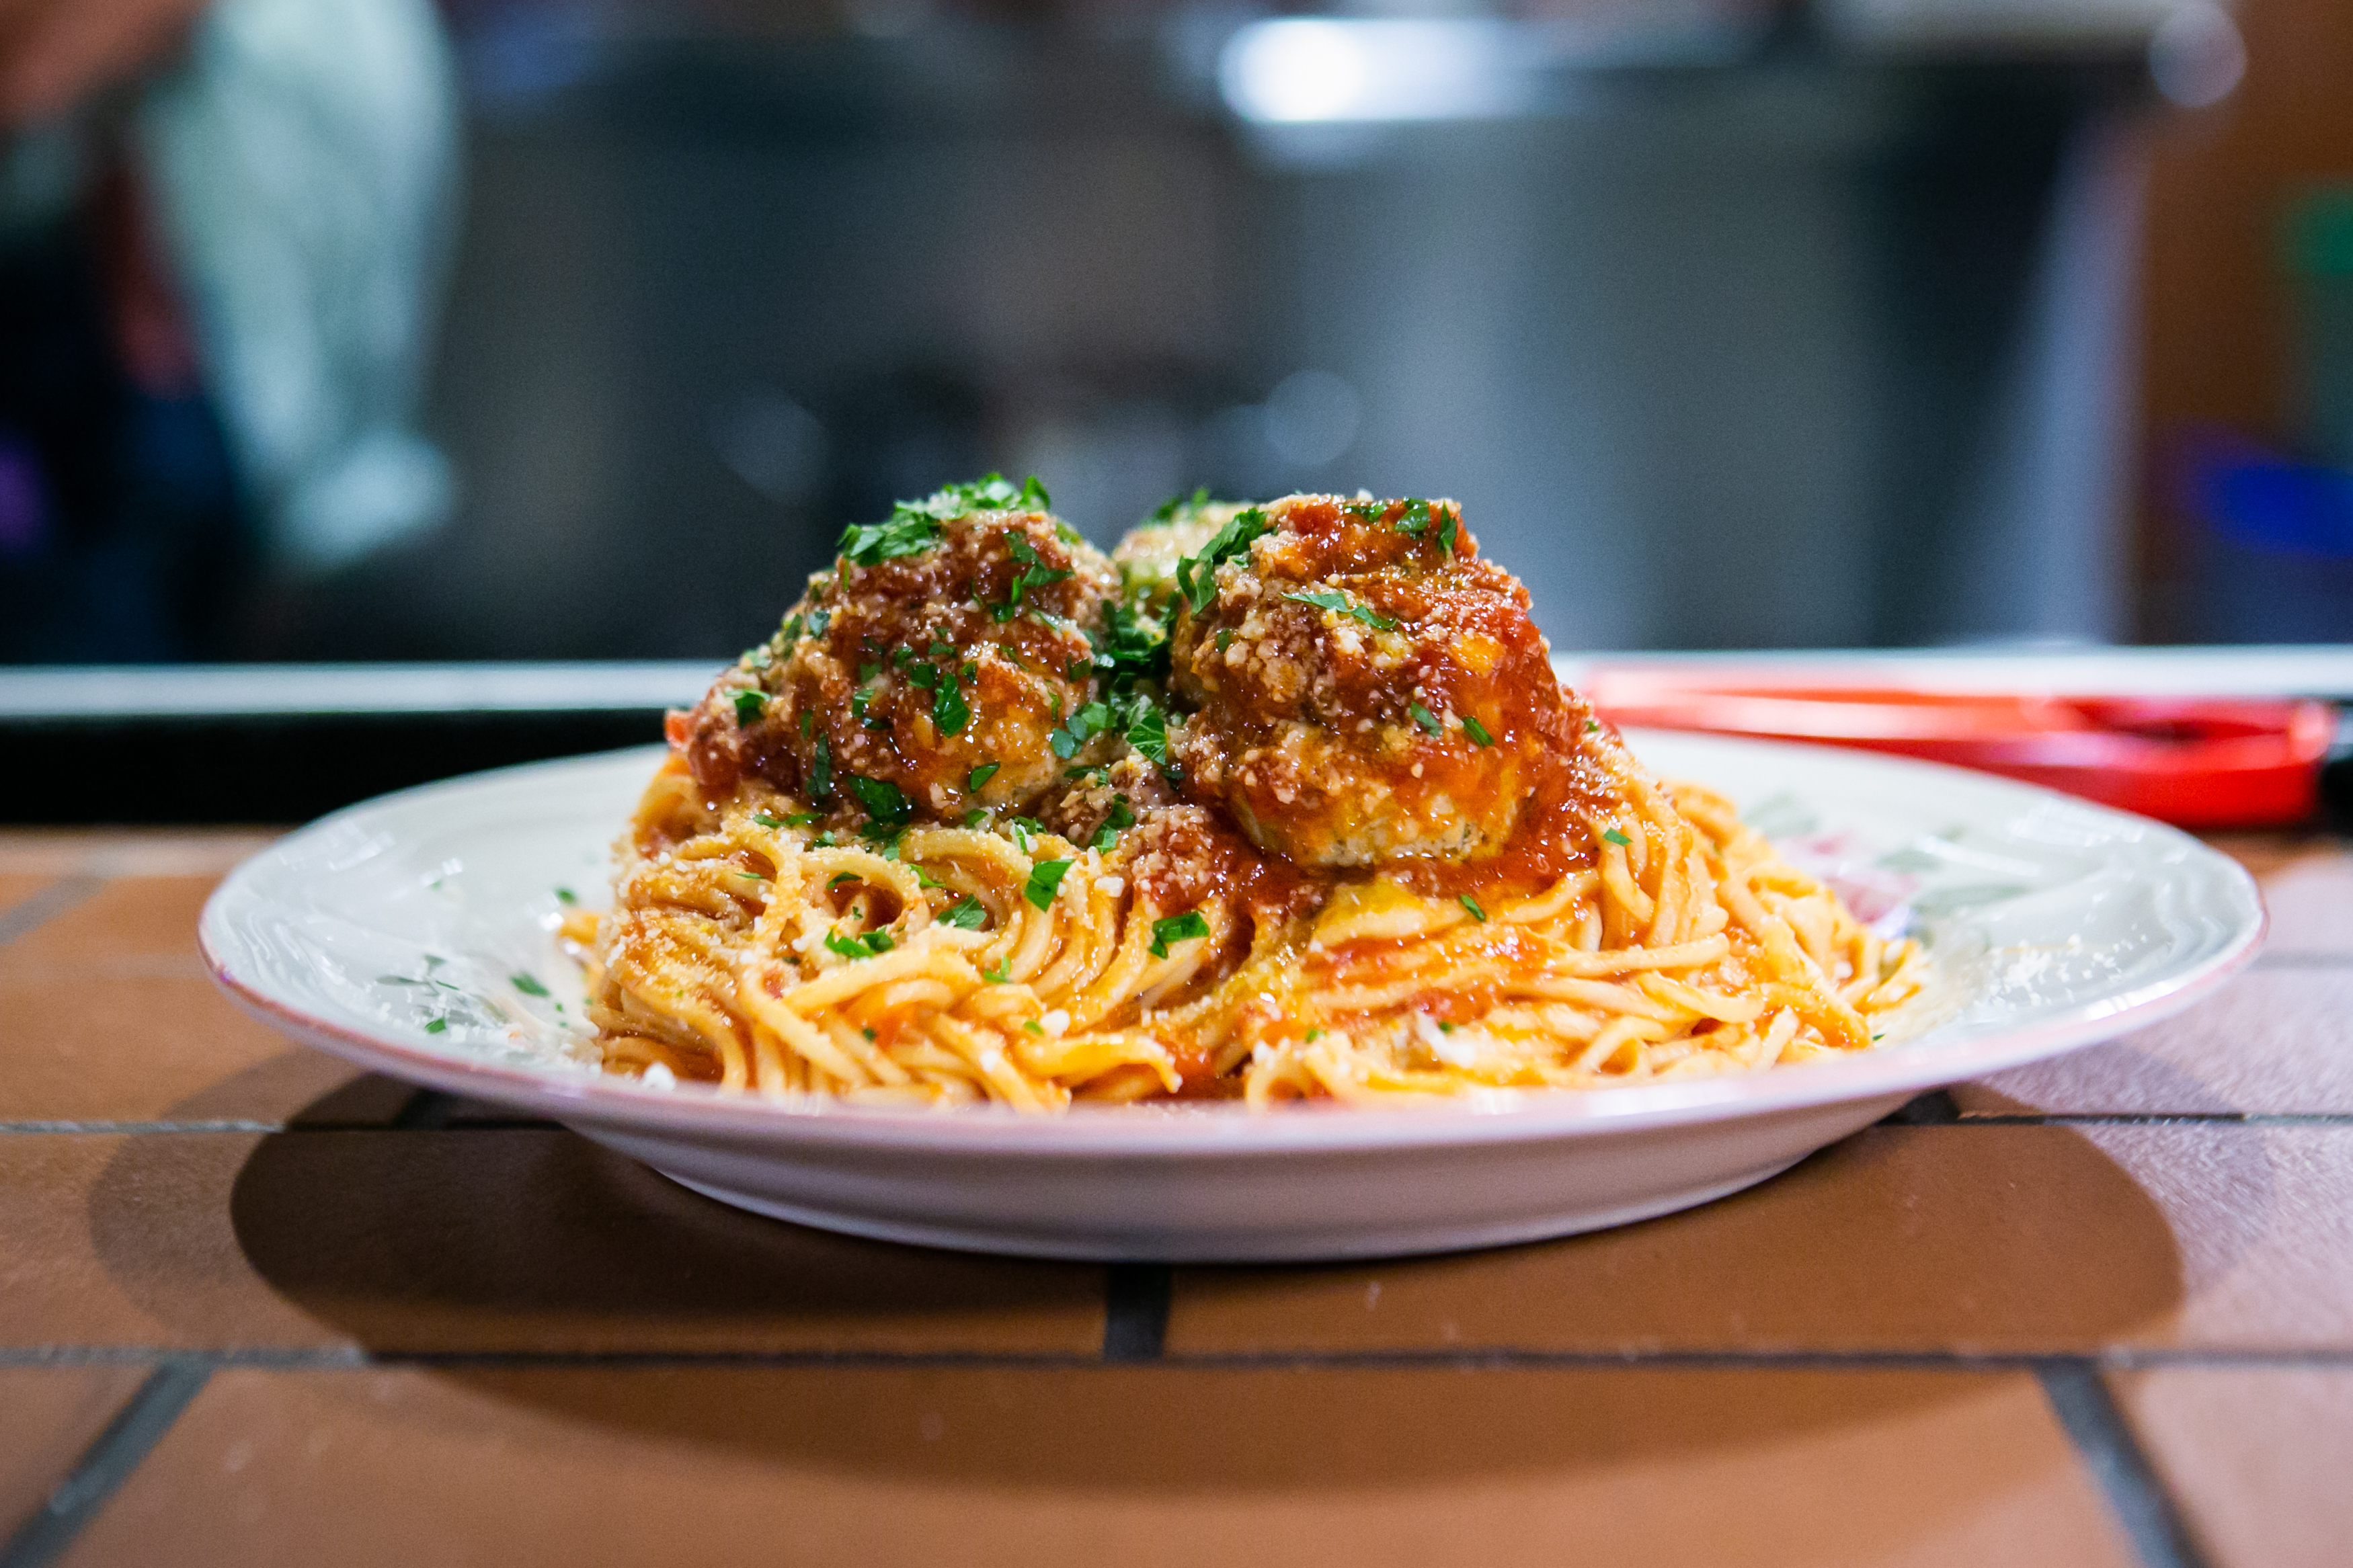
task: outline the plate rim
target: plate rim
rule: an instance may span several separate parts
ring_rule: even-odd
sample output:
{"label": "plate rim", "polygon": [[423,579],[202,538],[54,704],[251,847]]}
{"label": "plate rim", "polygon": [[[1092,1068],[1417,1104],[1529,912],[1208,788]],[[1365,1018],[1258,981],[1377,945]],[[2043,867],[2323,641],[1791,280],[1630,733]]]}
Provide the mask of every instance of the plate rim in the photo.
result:
{"label": "plate rim", "polygon": [[[2267,940],[2271,915],[2253,876],[2241,863],[2174,826],[2012,779],[1918,759],[1799,742],[1673,733],[1673,738],[1952,778],[2029,803],[2056,802],[2156,832],[2209,858],[2248,896],[2255,916],[2218,951],[2183,973],[2071,1008],[2060,1016],[1949,1047],[1867,1053],[1771,1070],[1594,1089],[1498,1089],[1397,1109],[1308,1104],[1265,1115],[1221,1104],[1075,1108],[1070,1115],[1037,1116],[994,1106],[909,1110],[822,1102],[792,1104],[694,1085],[658,1090],[605,1074],[565,1075],[449,1056],[309,1013],[237,973],[224,948],[231,903],[251,895],[245,885],[290,838],[330,831],[347,818],[442,791],[660,753],[660,746],[631,747],[479,771],[377,795],[315,819],[239,863],[207,898],[198,922],[198,950],[213,980],[248,1014],[292,1038],[403,1080],[572,1122],[733,1142],[1031,1158],[1245,1158],[1310,1152],[1335,1154],[1605,1136],[1765,1117],[1876,1097],[1914,1094],[2046,1059],[2170,1017],[2203,1000],[2250,963]],[[1629,731],[1630,746],[1640,755],[1642,737],[1667,732]]]}

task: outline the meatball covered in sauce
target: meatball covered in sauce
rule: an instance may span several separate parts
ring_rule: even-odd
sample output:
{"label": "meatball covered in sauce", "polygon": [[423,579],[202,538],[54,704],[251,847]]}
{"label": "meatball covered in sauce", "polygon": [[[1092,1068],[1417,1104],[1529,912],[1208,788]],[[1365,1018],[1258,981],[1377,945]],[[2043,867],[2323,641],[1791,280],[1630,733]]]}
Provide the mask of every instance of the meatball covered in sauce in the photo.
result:
{"label": "meatball covered in sauce", "polygon": [[1033,484],[1019,490],[994,478],[899,506],[889,521],[848,530],[833,569],[815,575],[775,637],[726,673],[679,729],[691,768],[704,786],[723,789],[748,772],[822,807],[845,806],[885,817],[913,810],[944,817],[975,806],[1022,810],[1056,784],[1071,759],[1054,751],[1053,733],[1088,700],[1093,652],[1087,630],[1097,624],[1115,578],[1105,557],[1046,510],[1043,492]]}
{"label": "meatball covered in sauce", "polygon": [[1170,745],[1195,800],[1218,802],[1259,847],[1304,866],[1338,867],[1491,855],[1505,843],[1551,752],[1575,746],[1571,722],[1524,588],[1511,574],[1482,558],[1453,502],[1296,495],[1241,512],[1185,570],[1175,601],[1170,689],[1192,710],[1172,732]]}

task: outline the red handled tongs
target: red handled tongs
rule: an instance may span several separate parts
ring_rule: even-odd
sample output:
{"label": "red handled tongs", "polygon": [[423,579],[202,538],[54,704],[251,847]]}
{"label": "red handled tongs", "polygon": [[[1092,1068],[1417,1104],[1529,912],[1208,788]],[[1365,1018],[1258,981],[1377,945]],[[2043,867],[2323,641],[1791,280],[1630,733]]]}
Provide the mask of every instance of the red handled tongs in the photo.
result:
{"label": "red handled tongs", "polygon": [[1603,667],[1588,670],[1577,685],[1600,714],[1614,723],[1825,743],[1895,752],[2004,774],[2188,827],[2211,828],[2285,825],[2307,820],[2317,809],[2320,771],[2337,731],[2336,710],[2323,701],[1967,693],[1855,687],[1801,673]]}

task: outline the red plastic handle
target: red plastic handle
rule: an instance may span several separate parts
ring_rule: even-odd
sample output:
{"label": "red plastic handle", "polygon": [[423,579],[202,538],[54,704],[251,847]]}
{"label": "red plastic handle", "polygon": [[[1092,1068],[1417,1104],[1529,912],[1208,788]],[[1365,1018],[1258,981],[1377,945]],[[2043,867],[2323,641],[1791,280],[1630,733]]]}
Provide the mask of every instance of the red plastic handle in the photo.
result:
{"label": "red plastic handle", "polygon": [[1896,752],[1999,773],[2190,827],[2274,826],[2302,821],[2316,810],[2318,772],[2336,731],[2335,710],[2320,701],[2124,698],[1922,692],[1746,679],[1734,672],[1693,673],[1607,668],[1592,672],[1580,688],[1602,715],[1619,724],[1700,731],[1836,744]]}

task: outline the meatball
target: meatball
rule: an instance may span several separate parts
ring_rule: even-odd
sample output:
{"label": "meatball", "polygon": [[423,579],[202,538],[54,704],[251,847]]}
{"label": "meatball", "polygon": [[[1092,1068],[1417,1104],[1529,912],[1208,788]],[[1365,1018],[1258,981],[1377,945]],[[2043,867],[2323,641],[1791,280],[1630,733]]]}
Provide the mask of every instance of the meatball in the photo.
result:
{"label": "meatball", "polygon": [[1171,692],[1193,710],[1173,728],[1169,745],[1195,800],[1219,803],[1259,847],[1304,866],[1335,867],[1491,854],[1505,843],[1547,756],[1575,746],[1562,693],[1519,582],[1480,556],[1454,502],[1297,495],[1240,513],[1178,575],[1171,651]]}
{"label": "meatball", "polygon": [[[723,788],[748,772],[824,808],[860,809],[880,819],[955,816],[973,806],[1021,810],[1059,782],[1067,765],[1101,760],[1055,734],[1089,700],[1094,653],[1087,630],[1098,624],[1115,577],[1103,556],[1049,512],[1035,482],[1019,491],[994,477],[899,506],[889,521],[848,530],[833,570],[817,574],[774,637],[722,677],[681,729],[690,767],[706,787]],[[1107,752],[1110,739],[1097,735],[1088,744]]]}

